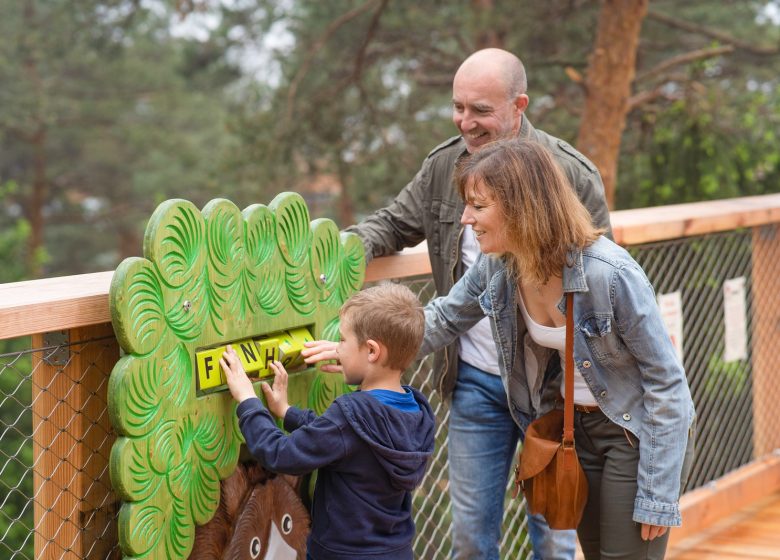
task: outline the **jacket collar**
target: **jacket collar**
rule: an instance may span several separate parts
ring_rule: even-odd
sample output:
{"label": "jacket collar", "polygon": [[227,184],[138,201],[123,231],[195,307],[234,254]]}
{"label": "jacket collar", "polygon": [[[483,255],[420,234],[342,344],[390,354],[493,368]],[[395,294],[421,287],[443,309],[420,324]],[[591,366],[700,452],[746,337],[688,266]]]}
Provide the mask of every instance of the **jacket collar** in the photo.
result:
{"label": "jacket collar", "polygon": [[572,266],[565,266],[563,270],[562,280],[563,294],[557,305],[558,310],[564,315],[566,314],[566,293],[585,292],[589,291],[586,280],[585,275],[583,259],[583,252],[580,250],[571,250],[567,260]]}
{"label": "jacket collar", "polygon": [[536,140],[536,131],[525,113],[522,115],[521,126],[518,135],[519,138],[534,140]]}
{"label": "jacket collar", "polygon": [[588,288],[585,275],[583,259],[583,252],[580,250],[571,250],[568,255],[567,262],[572,264],[564,267],[562,281],[564,293],[569,292],[587,292]]}

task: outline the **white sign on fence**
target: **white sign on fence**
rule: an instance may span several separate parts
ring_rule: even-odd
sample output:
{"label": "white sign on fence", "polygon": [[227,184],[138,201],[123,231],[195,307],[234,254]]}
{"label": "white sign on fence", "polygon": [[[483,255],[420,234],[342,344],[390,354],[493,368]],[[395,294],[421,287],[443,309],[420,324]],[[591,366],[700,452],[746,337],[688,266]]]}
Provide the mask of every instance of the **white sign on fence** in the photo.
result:
{"label": "white sign on fence", "polygon": [[723,361],[728,362],[747,359],[747,331],[745,285],[745,276],[726,280],[723,286],[725,335]]}
{"label": "white sign on fence", "polygon": [[682,364],[683,358],[683,321],[681,297],[681,292],[677,291],[666,294],[658,294],[657,298],[663,320],[665,324],[673,345]]}

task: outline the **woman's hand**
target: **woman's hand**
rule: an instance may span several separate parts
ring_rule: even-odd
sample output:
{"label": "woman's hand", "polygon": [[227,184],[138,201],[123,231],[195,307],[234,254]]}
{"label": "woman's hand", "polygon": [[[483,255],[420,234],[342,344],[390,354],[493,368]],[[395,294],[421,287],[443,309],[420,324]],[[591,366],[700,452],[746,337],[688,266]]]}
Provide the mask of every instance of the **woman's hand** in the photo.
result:
{"label": "woman's hand", "polygon": [[301,354],[307,364],[312,364],[320,361],[333,360],[337,362],[322,365],[321,370],[325,372],[331,372],[338,373],[342,372],[342,368],[338,361],[337,348],[338,344],[336,342],[324,340],[304,342],[304,349],[302,349]]}
{"label": "woman's hand", "polygon": [[284,419],[286,413],[289,408],[287,389],[288,385],[288,374],[282,364],[278,361],[270,362],[270,366],[274,373],[273,387],[267,383],[261,383],[262,390],[265,396],[269,411],[278,418]]}
{"label": "woman's hand", "polygon": [[663,526],[653,525],[642,523],[641,526],[641,538],[646,541],[651,541],[656,538],[663,536],[667,532],[668,528],[667,526]]}

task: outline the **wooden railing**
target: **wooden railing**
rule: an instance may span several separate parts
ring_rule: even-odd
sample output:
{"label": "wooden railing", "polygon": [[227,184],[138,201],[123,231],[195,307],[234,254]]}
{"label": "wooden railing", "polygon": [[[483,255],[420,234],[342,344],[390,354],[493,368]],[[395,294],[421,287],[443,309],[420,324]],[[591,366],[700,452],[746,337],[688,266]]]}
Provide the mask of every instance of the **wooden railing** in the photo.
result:
{"label": "wooden railing", "polygon": [[[762,342],[777,339],[780,328],[780,277],[755,263],[780,261],[780,198],[779,194],[754,197],[613,212],[611,216],[615,240],[622,245],[629,246],[751,227],[753,259],[752,289],[754,294],[776,294],[761,301],[772,303],[754,311],[752,356],[754,396],[753,411],[755,462],[726,476],[715,483],[686,494],[683,499],[684,529],[673,532],[673,539],[678,540],[698,531],[730,512],[780,487],[780,456],[771,453],[780,446],[773,395],[777,396],[780,377],[776,373],[776,352]],[[105,467],[85,456],[93,448],[84,443],[90,437],[78,423],[71,422],[67,411],[79,410],[93,418],[88,421],[107,423],[105,411],[91,410],[96,392],[106,392],[105,379],[80,378],[76,386],[70,386],[65,375],[60,386],[49,387],[46,395],[33,395],[36,516],[36,531],[43,531],[43,538],[68,538],[67,547],[78,557],[79,544],[69,540],[81,538],[75,528],[66,536],[54,528],[47,532],[43,516],[57,507],[64,512],[72,510],[72,501],[97,502],[98,498],[89,495],[89,487],[78,484],[88,462],[95,477]],[[0,285],[0,340],[33,335],[32,349],[46,347],[44,334],[62,331],[73,341],[111,336],[108,294],[113,271]],[[422,245],[392,256],[375,259],[368,266],[366,282],[431,274],[426,247]],[[85,371],[85,361],[98,359],[102,365],[93,372],[109,372],[120,352],[114,340],[110,348],[96,357],[84,353],[58,370],[73,371],[74,379]],[[52,434],[67,432],[67,438],[58,438],[57,458],[68,456],[68,467],[57,469],[47,463]],[[53,366],[38,362],[33,376],[49,376]],[[46,493],[47,485],[55,489],[68,488],[68,499]],[[91,444],[108,446],[102,457],[107,462],[111,440]],[[56,405],[67,400],[67,408]]]}

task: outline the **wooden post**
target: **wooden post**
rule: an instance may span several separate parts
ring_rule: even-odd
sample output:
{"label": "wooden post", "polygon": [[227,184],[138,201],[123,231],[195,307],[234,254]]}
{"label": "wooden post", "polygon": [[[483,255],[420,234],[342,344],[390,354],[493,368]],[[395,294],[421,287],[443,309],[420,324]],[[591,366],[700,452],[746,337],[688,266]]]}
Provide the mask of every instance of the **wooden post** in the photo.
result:
{"label": "wooden post", "polygon": [[[110,485],[108,463],[111,446],[115,438],[109,423],[107,408],[108,377],[120,354],[110,322],[66,331],[68,339],[57,354],[50,350],[34,353],[32,403],[33,414],[35,559],[58,559],[107,558],[117,546],[116,521],[117,504]],[[33,336],[33,348],[45,348],[45,334],[37,334]]]}
{"label": "wooden post", "polygon": [[753,321],[752,353],[754,456],[760,457],[780,447],[780,417],[777,406],[780,395],[780,379],[778,361],[780,353],[780,232],[777,225],[767,225],[752,228],[752,299]]}

